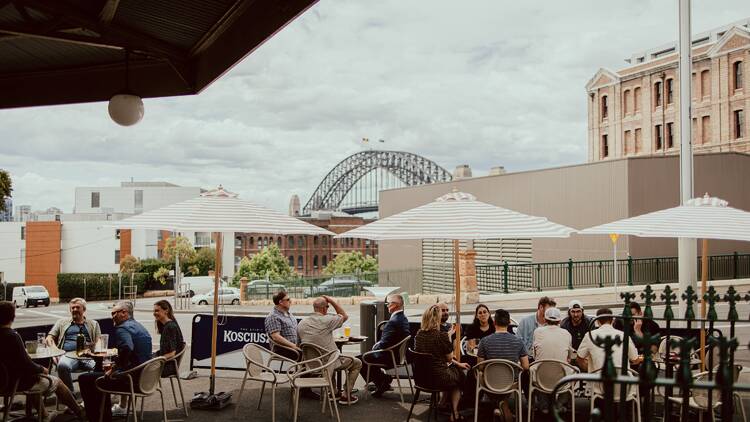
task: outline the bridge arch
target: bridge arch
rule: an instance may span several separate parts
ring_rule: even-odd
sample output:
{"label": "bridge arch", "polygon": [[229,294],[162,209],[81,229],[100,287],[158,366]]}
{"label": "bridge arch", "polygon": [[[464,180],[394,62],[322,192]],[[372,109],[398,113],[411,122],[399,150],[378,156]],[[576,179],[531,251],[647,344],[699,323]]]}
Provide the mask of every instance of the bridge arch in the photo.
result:
{"label": "bridge arch", "polygon": [[[356,153],[339,162],[325,177],[320,183],[304,207],[302,213],[307,215],[316,210],[339,210],[344,199],[363,177],[374,170],[381,169],[386,170],[407,186],[450,181],[452,177],[451,173],[433,161],[413,153],[393,151],[370,150]],[[377,204],[362,204],[344,210],[352,214],[377,210]]]}

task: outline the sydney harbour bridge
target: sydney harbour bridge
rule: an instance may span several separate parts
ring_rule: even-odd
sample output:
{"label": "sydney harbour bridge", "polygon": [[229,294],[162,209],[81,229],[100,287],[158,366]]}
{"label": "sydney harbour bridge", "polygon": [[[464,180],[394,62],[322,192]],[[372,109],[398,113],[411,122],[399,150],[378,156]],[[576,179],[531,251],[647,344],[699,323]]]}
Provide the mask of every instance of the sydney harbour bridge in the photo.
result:
{"label": "sydney harbour bridge", "polygon": [[355,214],[378,211],[378,194],[379,190],[449,181],[453,179],[451,173],[429,159],[412,153],[397,151],[369,150],[353,154],[340,162],[331,170],[320,183],[302,210],[303,216],[317,210],[334,210]]}

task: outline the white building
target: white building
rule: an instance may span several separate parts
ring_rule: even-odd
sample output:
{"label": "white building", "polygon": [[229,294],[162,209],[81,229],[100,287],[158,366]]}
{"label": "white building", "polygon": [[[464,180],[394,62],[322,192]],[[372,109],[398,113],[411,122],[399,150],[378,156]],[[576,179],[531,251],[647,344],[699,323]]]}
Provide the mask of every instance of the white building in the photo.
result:
{"label": "white building", "polygon": [[159,208],[199,196],[202,191],[200,187],[184,187],[165,182],[122,182],[120,187],[76,187],[75,192],[74,214],[97,213],[114,213],[135,214]]}

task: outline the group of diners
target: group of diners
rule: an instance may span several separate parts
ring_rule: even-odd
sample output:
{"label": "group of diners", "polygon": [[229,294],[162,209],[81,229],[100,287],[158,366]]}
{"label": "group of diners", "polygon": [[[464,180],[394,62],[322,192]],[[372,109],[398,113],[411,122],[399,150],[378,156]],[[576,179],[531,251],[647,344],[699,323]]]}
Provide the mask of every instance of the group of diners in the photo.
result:
{"label": "group of diners", "polygon": [[[0,348],[0,363],[4,364],[10,380],[18,383],[17,391],[26,392],[31,405],[41,395],[54,393],[67,408],[66,412],[82,420],[108,422],[114,417],[126,416],[131,382],[120,374],[158,356],[169,359],[181,352],[185,345],[181,330],[175,319],[171,304],[164,299],[154,303],[153,313],[156,330],[160,335],[159,349],[153,352],[152,338],[147,329],[133,318],[133,304],[128,301],[119,301],[110,309],[115,331],[110,336],[110,343],[117,352],[112,351],[112,365],[106,368],[95,366],[95,359],[75,358],[64,355],[46,361],[34,362],[26,351],[22,338],[12,327],[15,317],[15,306],[10,302],[0,300],[0,344],[8,346]],[[86,301],[80,297],[69,301],[70,316],[57,321],[47,335],[45,341],[48,347],[66,352],[77,352],[79,335],[83,336],[86,345],[92,347],[100,342],[101,328],[97,321],[86,317]],[[102,393],[97,386],[110,391],[123,392],[119,404],[111,404],[110,395]],[[177,365],[164,365],[162,376],[174,375]],[[56,416],[56,412],[48,412],[43,405],[41,418],[47,422]],[[82,402],[77,401],[73,377],[74,373],[80,373],[77,380]]]}

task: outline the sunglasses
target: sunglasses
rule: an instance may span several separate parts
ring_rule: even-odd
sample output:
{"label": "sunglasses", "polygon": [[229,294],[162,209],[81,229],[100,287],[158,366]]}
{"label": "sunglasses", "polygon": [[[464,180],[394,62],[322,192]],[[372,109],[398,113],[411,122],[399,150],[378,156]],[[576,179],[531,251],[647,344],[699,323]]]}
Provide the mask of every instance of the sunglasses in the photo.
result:
{"label": "sunglasses", "polygon": [[123,309],[119,310],[116,310],[111,312],[111,316],[114,316],[119,313],[125,310]]}

